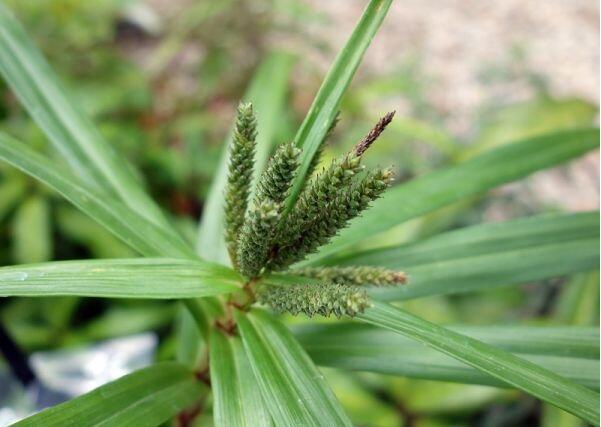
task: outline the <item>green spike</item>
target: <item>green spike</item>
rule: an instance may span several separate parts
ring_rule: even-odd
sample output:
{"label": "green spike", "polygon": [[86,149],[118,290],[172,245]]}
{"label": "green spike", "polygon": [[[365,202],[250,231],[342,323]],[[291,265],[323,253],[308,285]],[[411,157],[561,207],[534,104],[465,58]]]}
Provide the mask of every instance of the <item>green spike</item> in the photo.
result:
{"label": "green spike", "polygon": [[278,313],[289,313],[295,315],[303,313],[310,317],[317,315],[327,317],[334,315],[338,318],[344,315],[353,317],[362,312],[369,306],[369,299],[365,291],[355,287],[324,283],[325,284],[279,286],[264,286],[258,289],[257,295],[259,302],[269,306]]}
{"label": "green spike", "polygon": [[227,183],[225,193],[225,238],[232,263],[235,267],[237,263],[236,255],[239,237],[244,221],[245,214],[247,209],[253,170],[254,158],[256,143],[256,120],[251,103],[239,103],[236,122],[229,154],[229,163]]}
{"label": "green spike", "polygon": [[300,151],[293,143],[289,143],[280,145],[270,160],[265,170],[261,175],[257,188],[255,198],[259,203],[263,200],[270,199],[276,203],[280,203],[284,202],[298,167],[298,162]]}
{"label": "green spike", "polygon": [[287,226],[283,227],[284,231],[289,230],[292,234],[288,240],[282,235],[280,243],[272,255],[269,265],[270,269],[275,270],[281,269],[301,260],[307,255],[315,251],[321,246],[325,244],[341,229],[347,226],[348,222],[368,207],[370,202],[377,199],[392,181],[392,171],[388,169],[378,169],[369,172],[357,183],[349,187],[339,189],[331,202],[322,202],[315,205],[311,216],[299,215],[288,217]]}
{"label": "green spike", "polygon": [[318,279],[329,282],[346,285],[353,285],[357,286],[366,285],[371,285],[380,286],[406,284],[407,280],[405,273],[381,267],[367,266],[352,266],[344,267],[335,266],[331,267],[310,267],[290,270],[290,274],[299,275]]}
{"label": "green spike", "polygon": [[237,257],[239,269],[246,277],[251,278],[257,277],[266,263],[269,257],[271,236],[275,230],[280,217],[281,205],[268,199],[258,204],[254,204],[250,210],[241,231],[238,248]]}

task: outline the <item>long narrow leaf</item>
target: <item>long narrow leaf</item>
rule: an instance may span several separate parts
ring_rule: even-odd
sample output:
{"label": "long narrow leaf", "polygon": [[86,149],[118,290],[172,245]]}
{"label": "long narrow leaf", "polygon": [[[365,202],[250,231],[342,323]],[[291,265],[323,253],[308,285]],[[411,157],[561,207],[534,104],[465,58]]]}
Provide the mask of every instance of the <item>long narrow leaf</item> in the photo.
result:
{"label": "long narrow leaf", "polygon": [[294,142],[302,150],[300,167],[291,189],[288,204],[289,208],[294,204],[304,184],[312,160],[337,113],[343,95],[350,83],[366,51],[386,15],[393,0],[371,0],[343,49],[339,53],[334,63],[325,78],[308,112],[295,137]]}
{"label": "long narrow leaf", "polygon": [[0,73],[23,104],[57,149],[68,161],[78,176],[82,177],[87,185],[110,194],[117,194],[122,201],[144,218],[161,226],[172,236],[177,235],[167,222],[157,206],[143,190],[130,171],[130,167],[123,156],[116,155],[81,109],[70,96],[38,49],[33,44],[20,24],[6,6],[0,3]]}
{"label": "long narrow leaf", "polygon": [[145,256],[165,256],[181,258],[195,258],[194,252],[182,241],[170,235],[161,227],[143,218],[122,203],[97,192],[78,182],[76,178],[17,140],[0,133],[0,159],[9,163],[57,191],[73,204],[98,222],[130,246]]}
{"label": "long narrow leaf", "polygon": [[403,245],[372,250],[325,260],[326,264],[355,265],[376,265],[405,271],[411,279],[406,287],[373,289],[372,295],[382,300],[402,300],[419,297],[487,289],[494,286],[524,283],[598,268],[599,252],[599,212],[586,213],[541,215],[500,223],[479,225],[445,233],[425,240]]}
{"label": "long narrow leaf", "polygon": [[256,394],[256,383],[240,337],[225,336],[217,330],[212,330],[210,340],[210,356],[211,382],[214,399],[214,406],[213,410],[215,427],[221,427],[268,426],[272,425],[270,416],[265,408],[261,396]]}
{"label": "long narrow leaf", "polygon": [[364,240],[410,219],[432,211],[468,196],[489,190],[502,184],[517,180],[539,170],[548,168],[579,156],[599,146],[599,129],[577,129],[534,138],[506,145],[454,166],[428,174],[391,189],[362,216],[351,222],[350,226],[312,258],[312,261],[338,252],[343,248]]}
{"label": "long narrow leaf", "polygon": [[131,259],[73,261],[61,261],[5,267],[0,267],[0,296],[39,296],[68,295],[120,298],[181,298],[202,297],[235,291],[241,279],[235,272],[223,266],[202,261],[160,258],[135,258]]}
{"label": "long narrow leaf", "polygon": [[95,426],[126,426],[153,427],[166,421],[197,400],[203,391],[204,385],[196,379],[192,371],[176,363],[161,363],[138,371],[102,386],[89,393],[36,414],[14,425],[20,427],[32,426],[61,427],[69,425],[82,427]]}
{"label": "long narrow leaf", "polygon": [[[318,365],[361,371],[367,371],[425,379],[508,387],[506,383],[441,353],[393,332],[368,325],[360,325],[353,323],[307,325],[293,330],[296,337]],[[478,327],[462,326],[449,329],[511,352],[548,370],[593,389],[599,389],[599,328],[501,326],[497,327]]]}
{"label": "long narrow leaf", "polygon": [[267,407],[276,425],[331,426],[351,425],[350,421],[344,413],[324,379],[309,357],[284,326],[265,312],[253,311],[247,315],[237,311],[235,318],[254,374],[255,380]]}
{"label": "long narrow leaf", "polygon": [[359,320],[402,334],[410,338],[424,343],[458,360],[528,393],[540,399],[580,417],[599,426],[599,394],[566,379],[522,358],[469,337],[439,326],[385,303],[375,302],[372,308],[358,316]]}

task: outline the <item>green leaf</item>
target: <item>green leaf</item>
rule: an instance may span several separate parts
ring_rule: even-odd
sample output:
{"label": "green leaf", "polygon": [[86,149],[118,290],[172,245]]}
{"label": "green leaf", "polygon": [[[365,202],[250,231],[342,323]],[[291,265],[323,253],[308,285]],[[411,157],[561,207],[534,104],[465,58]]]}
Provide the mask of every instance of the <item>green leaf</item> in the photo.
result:
{"label": "green leaf", "polygon": [[477,340],[441,327],[388,304],[374,301],[373,307],[356,317],[360,320],[404,335],[412,339],[426,344],[439,351],[547,402],[599,426],[599,394],[570,381],[531,362]]}
{"label": "green leaf", "polygon": [[541,418],[540,427],[585,427],[589,425],[580,419],[568,413],[550,405],[544,405],[541,411]]}
{"label": "green leaf", "polygon": [[210,336],[210,360],[211,383],[214,400],[213,416],[216,427],[261,426],[268,426],[272,425],[270,417],[264,405],[260,395],[256,394],[256,383],[240,337],[226,336],[214,328]]}
{"label": "green leaf", "polygon": [[[151,302],[138,302],[133,304],[128,301],[123,304],[111,304],[103,313],[79,327],[74,328],[66,334],[64,341],[59,345],[88,344],[92,341],[96,341],[142,333],[163,328],[171,322],[175,313],[175,304],[166,304]],[[72,319],[72,311],[65,320],[63,328],[69,328],[69,323]]]}
{"label": "green leaf", "polygon": [[63,235],[70,240],[85,246],[90,252],[92,258],[131,258],[136,256],[136,252],[117,237],[80,210],[68,204],[61,205],[54,211],[54,219],[58,228]]}
{"label": "green leaf", "polygon": [[193,251],[180,239],[173,237],[162,228],[146,220],[123,204],[115,200],[84,186],[72,175],[62,170],[58,166],[18,141],[0,133],[0,159],[4,160],[57,191],[73,204],[98,222],[130,246],[145,256],[166,256],[178,258],[195,258]]}
{"label": "green leaf", "polygon": [[183,298],[202,297],[236,291],[241,279],[235,272],[227,267],[202,261],[160,258],[135,258],[133,259],[67,261],[0,267],[0,296],[37,296],[70,295],[121,298]]}
{"label": "green leaf", "polygon": [[14,217],[13,230],[13,242],[14,258],[17,263],[26,263],[43,262],[51,259],[52,249],[52,231],[50,225],[50,213],[48,202],[44,197],[38,195],[34,195],[29,197],[21,204]]}
{"label": "green leaf", "polygon": [[25,180],[17,179],[9,179],[3,178],[3,181],[0,185],[0,222],[4,219],[7,214],[15,207],[24,196],[26,188]]}
{"label": "green leaf", "polygon": [[330,426],[351,425],[350,421],[333,395],[322,375],[299,344],[282,324],[263,311],[256,310],[246,314],[236,311],[235,318],[257,384],[266,405],[276,425]]}
{"label": "green leaf", "polygon": [[168,420],[180,411],[193,403],[200,397],[204,387],[202,383],[195,379],[193,372],[182,365],[175,363],[160,363],[135,372],[102,386],[88,393],[69,401],[45,410],[13,425],[23,427],[29,426],[62,427],[68,425],[76,425],[81,427],[96,426],[122,426],[151,427],[159,425]]}
{"label": "green leaf", "polygon": [[[204,355],[206,350],[205,341],[200,328],[195,318],[190,311],[182,301],[176,318],[175,327],[176,333],[178,337],[176,344],[175,360],[179,362],[187,365],[192,368],[198,366]],[[196,343],[192,346],[190,342]],[[180,338],[185,336],[185,340]]]}
{"label": "green leaf", "polygon": [[545,214],[499,223],[478,225],[449,232],[424,240],[403,245],[372,250],[345,256],[328,258],[324,263],[334,265],[375,265],[405,271],[409,277],[409,284],[401,287],[372,289],[371,294],[380,300],[402,300],[427,296],[488,289],[494,286],[524,283],[598,268],[599,252],[599,212],[587,212],[574,214]]}
{"label": "green leaf", "polygon": [[[368,371],[423,379],[508,387],[504,382],[393,332],[371,326],[352,323],[312,324],[294,328],[294,334],[317,365],[361,371]],[[457,326],[449,329],[511,352],[544,368],[593,389],[599,389],[599,328],[499,326]]]}
{"label": "green leaf", "polygon": [[557,299],[556,305],[554,309],[554,317],[563,324],[584,325],[593,325],[598,324],[599,318],[599,296],[600,290],[599,286],[600,280],[599,270],[588,273],[574,276],[570,281],[564,284],[560,294]]}
{"label": "green leaf", "polygon": [[597,107],[593,104],[580,99],[571,98],[563,99],[554,99],[546,96],[542,96],[525,102],[505,106],[492,113],[491,117],[486,117],[482,127],[475,141],[461,151],[460,158],[468,158],[484,151],[503,144],[507,142],[565,129],[593,125],[597,114]]}
{"label": "green leaf", "polygon": [[33,44],[20,24],[13,15],[4,5],[0,4],[0,73],[40,127],[78,175],[84,179],[87,185],[101,191],[119,196],[122,201],[141,216],[165,229],[165,231],[175,237],[175,232],[167,222],[157,206],[143,190],[130,171],[131,167],[122,156],[116,154],[70,96],[38,49]]}
{"label": "green leaf", "polygon": [[[252,102],[254,111],[257,115],[257,144],[255,158],[254,181],[262,170],[268,158],[275,141],[274,137],[281,118],[288,81],[294,58],[287,54],[281,53],[275,53],[265,59],[257,70],[243,100]],[[228,154],[232,136],[231,133],[225,143],[220,165],[208,194],[200,224],[197,251],[203,258],[225,264],[230,264],[224,239],[224,225],[223,221],[224,195],[227,176]]]}
{"label": "green leaf", "polygon": [[304,185],[311,162],[338,111],[340,102],[356,71],[368,47],[386,15],[393,0],[371,0],[347,42],[336,58],[334,63],[325,78],[309,110],[294,139],[295,144],[303,150],[300,159],[300,165],[287,202],[288,208],[292,207]]}
{"label": "green leaf", "polygon": [[532,173],[561,163],[579,156],[597,147],[599,143],[599,130],[587,128],[560,132],[506,145],[454,166],[431,173],[390,189],[361,217],[356,219],[329,244],[321,249],[309,262],[331,255],[350,245],[355,244],[408,220],[472,195],[489,190],[499,185],[520,179]]}

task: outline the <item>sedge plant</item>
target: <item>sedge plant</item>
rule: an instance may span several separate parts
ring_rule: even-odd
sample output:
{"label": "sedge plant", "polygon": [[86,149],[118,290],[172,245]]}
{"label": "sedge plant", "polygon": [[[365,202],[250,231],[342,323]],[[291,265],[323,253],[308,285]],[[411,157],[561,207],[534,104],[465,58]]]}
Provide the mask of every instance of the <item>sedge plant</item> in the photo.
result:
{"label": "sedge plant", "polygon": [[[375,169],[363,173],[361,158],[392,120],[394,113],[387,113],[362,140],[348,153],[332,162],[307,183],[291,210],[285,215],[285,203],[298,169],[300,150],[293,144],[283,144],[278,147],[260,177],[250,207],[251,180],[255,149],[256,123],[251,104],[240,104],[230,154],[227,186],[225,190],[225,236],[232,265],[247,279],[244,289],[248,297],[246,307],[257,299],[277,312],[303,313],[311,317],[316,314],[353,317],[369,306],[369,299],[363,285],[398,285],[406,282],[406,274],[379,267],[365,266],[292,269],[288,273],[316,279],[320,283],[279,286],[262,283],[261,277],[272,272],[285,270],[325,244],[381,195],[392,182],[392,169]],[[308,175],[315,169],[324,144],[337,121],[337,117],[323,139],[310,167]]]}
{"label": "sedge plant", "polygon": [[[181,301],[177,360],[157,363],[106,384],[93,391],[22,420],[16,425],[29,426],[192,425],[211,401],[214,426],[333,426],[353,424],[317,365],[434,380],[515,388],[598,426],[599,420],[598,365],[599,351],[598,328],[509,325],[448,328],[424,319],[395,304],[408,299],[487,290],[493,286],[512,285],[598,269],[598,212],[538,215],[497,224],[477,225],[410,242],[361,250],[359,244],[404,222],[580,156],[598,147],[598,129],[576,128],[504,144],[459,163],[392,187],[391,169],[364,170],[361,160],[392,118],[389,113],[357,144],[349,144],[347,153],[319,170],[319,154],[337,119],[340,102],[366,50],[393,1],[372,0],[329,71],[293,141],[279,145],[271,158],[274,117],[279,109],[292,58],[273,53],[260,68],[239,110],[230,144],[206,202],[196,249],[180,236],[171,219],[151,200],[124,157],[117,155],[70,96],[9,10],[0,4],[0,73],[64,162],[56,162],[14,138],[0,132],[0,159],[53,189],[139,254],[137,258],[61,261],[0,267],[0,297],[42,297],[61,295],[114,298],[168,299]],[[278,314],[343,317],[340,322],[314,323],[308,328],[291,330]]]}

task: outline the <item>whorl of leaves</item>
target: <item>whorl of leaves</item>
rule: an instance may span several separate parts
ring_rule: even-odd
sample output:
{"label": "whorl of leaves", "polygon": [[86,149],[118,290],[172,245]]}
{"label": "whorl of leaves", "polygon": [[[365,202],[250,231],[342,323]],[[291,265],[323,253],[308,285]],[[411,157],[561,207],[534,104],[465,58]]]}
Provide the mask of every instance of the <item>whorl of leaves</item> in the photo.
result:
{"label": "whorl of leaves", "polygon": [[235,267],[236,258],[238,238],[244,222],[245,213],[247,209],[254,162],[256,131],[256,120],[251,103],[241,103],[238,107],[236,122],[229,154],[229,168],[228,179],[225,192],[225,238],[230,256]]}
{"label": "whorl of leaves", "polygon": [[345,285],[353,285],[357,286],[364,285],[370,285],[381,286],[405,284],[407,280],[407,276],[402,272],[388,269],[383,267],[365,266],[354,266],[342,267],[334,266],[332,267],[310,267],[290,270],[290,274],[314,278],[324,281]]}
{"label": "whorl of leaves", "polygon": [[310,317],[317,315],[328,317],[333,315],[339,318],[344,315],[353,317],[362,312],[369,306],[369,300],[365,291],[355,287],[326,283],[322,284],[281,286],[263,286],[257,293],[258,301],[269,306],[278,313],[289,313],[295,315],[303,313]]}

